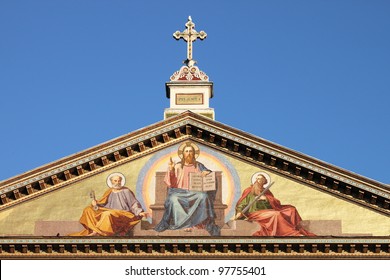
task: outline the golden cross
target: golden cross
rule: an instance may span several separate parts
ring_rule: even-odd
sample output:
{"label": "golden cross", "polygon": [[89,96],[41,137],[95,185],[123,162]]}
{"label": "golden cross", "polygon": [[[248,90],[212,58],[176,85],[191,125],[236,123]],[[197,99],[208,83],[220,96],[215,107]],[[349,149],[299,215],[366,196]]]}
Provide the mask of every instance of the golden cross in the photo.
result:
{"label": "golden cross", "polygon": [[203,31],[198,32],[194,29],[195,25],[192,21],[191,16],[189,16],[188,19],[187,23],[185,24],[186,28],[183,32],[177,31],[173,34],[173,37],[177,40],[182,39],[187,42],[187,60],[183,62],[188,65],[186,66],[192,66],[197,62],[192,59],[192,43],[198,38],[202,40],[206,38],[207,34]]}

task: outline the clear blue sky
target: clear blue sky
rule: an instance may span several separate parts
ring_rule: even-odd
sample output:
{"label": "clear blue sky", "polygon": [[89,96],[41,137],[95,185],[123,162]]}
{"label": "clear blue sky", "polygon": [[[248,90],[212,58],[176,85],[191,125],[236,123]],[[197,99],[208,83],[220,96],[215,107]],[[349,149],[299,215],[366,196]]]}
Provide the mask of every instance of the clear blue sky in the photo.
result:
{"label": "clear blue sky", "polygon": [[389,105],[390,99],[390,1],[331,0],[327,1],[191,1],[67,0],[57,1],[1,0],[0,5],[0,144],[1,150],[0,181],[162,120],[164,108],[170,107],[165,95],[165,83],[186,57],[186,43],[172,39],[172,32],[183,29],[187,18],[190,14],[198,31],[203,30],[208,34],[207,40],[194,42],[194,58],[214,83],[214,98],[210,101],[216,112],[216,120],[281,145],[381,182],[390,183],[389,161],[390,153]]}

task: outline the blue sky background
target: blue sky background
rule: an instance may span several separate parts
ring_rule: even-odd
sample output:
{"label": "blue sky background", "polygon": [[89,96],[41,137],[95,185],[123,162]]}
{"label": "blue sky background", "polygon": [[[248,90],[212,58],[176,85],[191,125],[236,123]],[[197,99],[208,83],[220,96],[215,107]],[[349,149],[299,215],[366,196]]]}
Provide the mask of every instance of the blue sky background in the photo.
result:
{"label": "blue sky background", "polygon": [[389,161],[390,151],[389,107],[390,101],[390,1],[331,0],[327,1],[187,1],[73,0],[52,1],[2,0],[0,4],[0,144],[1,150],[0,181],[162,120],[164,109],[170,106],[165,96],[165,83],[186,57],[186,44],[172,39],[172,33],[177,30],[183,31],[187,16],[191,15],[198,31],[203,30],[208,34],[207,40],[194,42],[194,58],[214,83],[214,97],[211,101],[218,121],[348,170],[385,183],[390,183]]}

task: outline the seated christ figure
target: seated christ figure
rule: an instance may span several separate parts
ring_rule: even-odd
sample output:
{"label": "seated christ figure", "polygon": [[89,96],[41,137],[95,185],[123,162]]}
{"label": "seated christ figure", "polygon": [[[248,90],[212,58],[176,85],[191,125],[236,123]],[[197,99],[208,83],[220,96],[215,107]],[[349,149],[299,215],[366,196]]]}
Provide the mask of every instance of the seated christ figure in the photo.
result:
{"label": "seated christ figure", "polygon": [[197,173],[204,177],[212,171],[208,169],[200,162],[196,161],[196,157],[199,156],[199,148],[193,142],[187,142],[179,147],[178,154],[181,159],[177,164],[170,158],[168,165],[168,169],[166,174],[164,180],[168,188],[167,197],[164,204],[165,210],[161,221],[156,225],[155,230],[159,232],[170,230],[184,229],[187,231],[191,231],[195,229],[206,229],[211,236],[220,236],[220,229],[215,223],[215,218],[214,203],[216,191],[194,191],[190,190],[190,173]]}

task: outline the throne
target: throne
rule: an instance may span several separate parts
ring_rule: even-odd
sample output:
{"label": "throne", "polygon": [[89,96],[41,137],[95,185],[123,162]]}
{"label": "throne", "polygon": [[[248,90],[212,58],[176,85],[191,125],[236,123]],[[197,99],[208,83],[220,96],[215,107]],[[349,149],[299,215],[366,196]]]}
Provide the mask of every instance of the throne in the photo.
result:
{"label": "throne", "polygon": [[[164,179],[166,172],[156,172],[155,198],[155,203],[149,206],[152,211],[152,227],[156,226],[161,220],[163,216],[165,209],[164,204],[167,196],[167,192],[168,188],[164,181]],[[227,205],[222,203],[222,171],[217,171],[215,172],[217,188],[214,204],[214,208],[216,216],[215,222],[218,226],[222,227],[225,223],[225,210],[227,207]]]}

